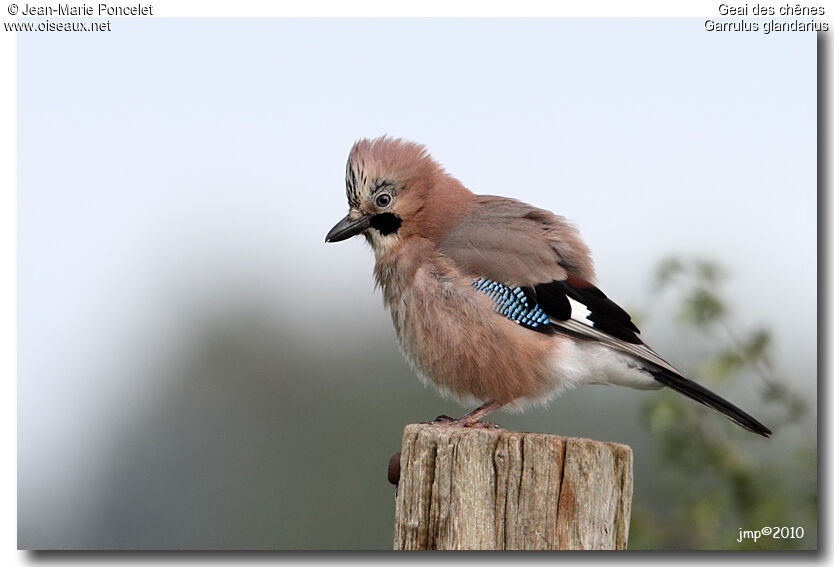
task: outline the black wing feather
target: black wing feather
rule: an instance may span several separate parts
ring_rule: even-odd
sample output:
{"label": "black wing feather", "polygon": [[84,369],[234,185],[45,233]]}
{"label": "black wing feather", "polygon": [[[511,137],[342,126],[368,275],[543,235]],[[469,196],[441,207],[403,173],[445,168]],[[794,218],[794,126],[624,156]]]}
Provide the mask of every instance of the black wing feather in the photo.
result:
{"label": "black wing feather", "polygon": [[566,321],[571,317],[572,310],[568,298],[572,298],[586,306],[590,314],[587,318],[595,328],[623,341],[635,344],[643,344],[637,334],[640,330],[635,326],[627,312],[612,301],[599,289],[581,280],[572,282],[570,277],[567,281],[554,281],[534,286],[535,293],[538,303],[551,319]]}
{"label": "black wing feather", "polygon": [[564,289],[563,281],[553,281],[551,282],[534,286],[534,297],[542,309],[552,319],[564,321],[570,318],[571,314],[571,308],[570,303]]}

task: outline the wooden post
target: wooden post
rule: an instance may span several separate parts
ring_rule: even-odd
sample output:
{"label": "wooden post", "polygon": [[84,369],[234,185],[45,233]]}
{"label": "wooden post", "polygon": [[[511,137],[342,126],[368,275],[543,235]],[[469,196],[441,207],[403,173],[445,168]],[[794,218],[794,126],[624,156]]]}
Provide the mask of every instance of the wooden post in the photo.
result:
{"label": "wooden post", "polygon": [[632,492],[632,452],[626,445],[537,433],[525,433],[494,429],[478,429],[426,424],[407,425],[403,436],[396,504],[394,550],[454,549],[625,549],[627,544]]}

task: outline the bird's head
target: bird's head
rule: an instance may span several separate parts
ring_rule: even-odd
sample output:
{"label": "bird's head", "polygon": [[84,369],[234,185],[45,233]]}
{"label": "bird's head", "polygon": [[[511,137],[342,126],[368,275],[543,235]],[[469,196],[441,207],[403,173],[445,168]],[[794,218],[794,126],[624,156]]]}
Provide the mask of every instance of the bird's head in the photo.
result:
{"label": "bird's head", "polygon": [[385,136],[371,140],[365,139],[357,141],[351,149],[346,166],[346,191],[349,208],[348,214],[331,229],[325,238],[325,242],[337,242],[363,233],[378,256],[393,248],[405,238],[425,231],[427,223],[432,224],[427,205],[431,194],[437,185],[447,185],[450,178],[430,156],[424,146],[399,139]]}

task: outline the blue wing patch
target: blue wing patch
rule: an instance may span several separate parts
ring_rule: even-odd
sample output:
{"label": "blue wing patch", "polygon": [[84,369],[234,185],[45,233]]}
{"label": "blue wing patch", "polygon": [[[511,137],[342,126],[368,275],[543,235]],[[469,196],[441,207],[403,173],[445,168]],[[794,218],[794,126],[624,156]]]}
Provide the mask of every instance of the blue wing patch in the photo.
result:
{"label": "blue wing patch", "polygon": [[548,334],[553,332],[548,316],[533,299],[528,297],[524,290],[519,287],[512,287],[484,278],[477,278],[472,281],[473,288],[489,296],[492,300],[496,311],[507,318],[525,327]]}

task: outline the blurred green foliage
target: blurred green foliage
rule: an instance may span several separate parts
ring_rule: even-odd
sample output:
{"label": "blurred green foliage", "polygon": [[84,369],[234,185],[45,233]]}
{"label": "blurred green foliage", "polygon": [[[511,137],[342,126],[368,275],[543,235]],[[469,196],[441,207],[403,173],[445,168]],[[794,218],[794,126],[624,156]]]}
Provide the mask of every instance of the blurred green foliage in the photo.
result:
{"label": "blurred green foliage", "polygon": [[[655,441],[655,467],[663,471],[661,485],[652,489],[663,497],[660,504],[643,502],[636,487],[629,542],[630,549],[815,549],[817,544],[817,469],[816,428],[813,401],[798,392],[779,372],[773,360],[773,335],[767,327],[740,331],[722,292],[729,275],[722,265],[706,259],[671,257],[660,262],[655,273],[653,298],[663,296],[676,304],[679,325],[694,342],[706,344],[704,355],[691,377],[709,387],[720,383],[720,392],[738,388],[749,396],[752,388],[762,403],[750,410],[774,430],[772,438],[767,440],[750,433],[723,419],[709,419],[705,414],[710,411],[668,390],[647,398],[642,416]],[[739,530],[758,530],[764,527],[802,526],[804,538],[785,539],[762,536],[757,540],[740,537]]]}

